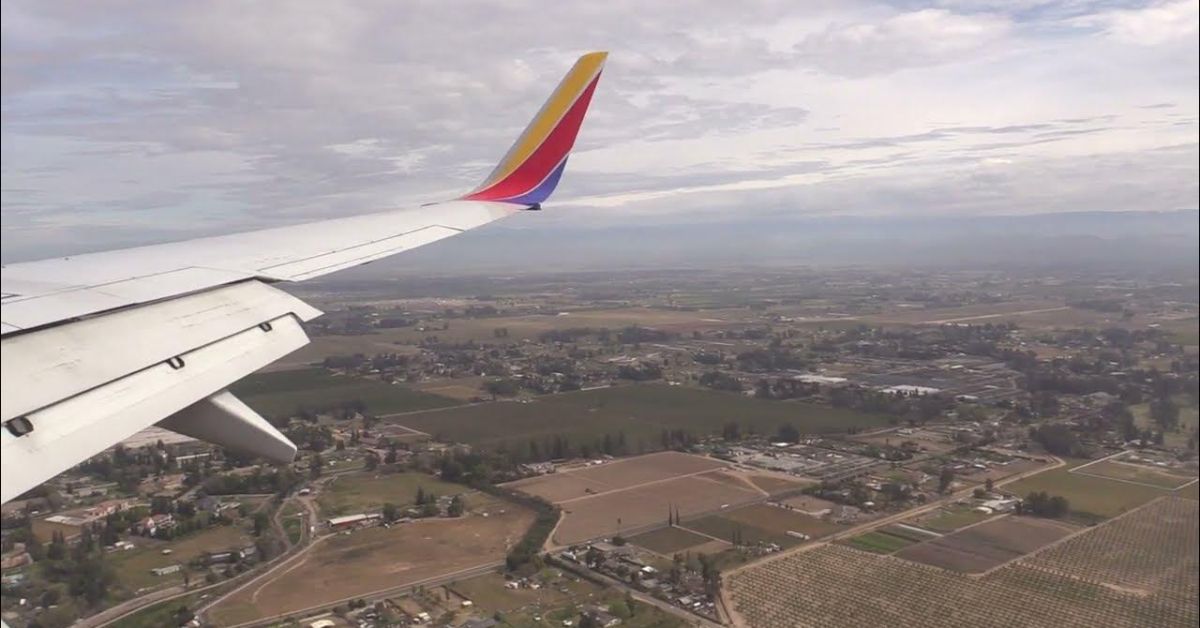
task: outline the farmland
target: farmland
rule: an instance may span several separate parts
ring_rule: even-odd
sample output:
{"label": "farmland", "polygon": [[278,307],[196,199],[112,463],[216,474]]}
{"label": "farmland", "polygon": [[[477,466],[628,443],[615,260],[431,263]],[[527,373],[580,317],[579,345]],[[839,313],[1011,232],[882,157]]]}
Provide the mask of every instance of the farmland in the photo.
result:
{"label": "farmland", "polygon": [[853,537],[845,543],[850,546],[865,551],[881,554],[891,554],[911,545],[913,541],[907,538],[895,535],[885,531],[875,530]]}
{"label": "farmland", "polygon": [[301,408],[318,411],[355,401],[362,401],[370,413],[381,414],[431,409],[453,405],[460,402],[448,398],[373,379],[349,375],[336,375],[319,368],[302,369],[255,373],[231,387],[234,392],[255,410],[267,417],[283,417],[296,415]]}
{"label": "farmland", "polygon": [[753,429],[761,433],[772,433],[785,423],[790,423],[802,432],[836,432],[854,428],[887,425],[887,417],[796,402],[776,402],[716,391],[678,386],[650,385],[632,385],[588,390],[541,397],[528,403],[493,402],[405,416],[400,423],[435,435],[439,439],[489,447],[505,444],[523,446],[530,440],[542,440],[561,435],[576,443],[595,443],[607,435],[625,434],[631,453],[661,449],[660,438],[663,430],[687,430],[698,436],[719,432],[729,421],[736,421],[745,429]]}
{"label": "farmland", "polygon": [[563,518],[552,538],[557,543],[570,544],[602,536],[607,536],[660,523],[665,524],[669,509],[674,508],[681,516],[686,517],[718,509],[726,505],[736,505],[760,498],[759,494],[719,483],[707,481],[697,476],[686,476],[646,484],[631,488],[585,498],[579,498],[563,504]]}
{"label": "farmland", "polygon": [[942,507],[912,523],[920,527],[939,532],[951,532],[972,524],[978,523],[988,518],[987,514],[981,513],[965,505],[954,504]]}
{"label": "farmland", "polygon": [[669,556],[712,542],[712,538],[678,527],[665,527],[656,530],[635,536],[628,540],[633,543],[662,555]]}
{"label": "farmland", "polygon": [[945,536],[907,547],[896,553],[897,557],[965,573],[981,573],[1014,559],[1034,551],[1077,530],[1072,526],[1054,521],[1029,517],[1006,517],[997,518]]}
{"label": "farmland", "polygon": [[763,494],[748,484],[715,479],[712,475],[724,473],[726,462],[674,452],[661,452],[517,481],[506,486],[558,503],[563,508],[563,517],[551,540],[559,544],[570,544],[598,537],[639,530],[660,523],[665,525],[669,513],[674,511],[685,518],[762,498]]}
{"label": "farmland", "polygon": [[[1176,395],[1173,400],[1179,408],[1179,419],[1177,429],[1164,432],[1164,444],[1177,447],[1185,447],[1190,437],[1200,426],[1200,408],[1188,395]],[[1147,429],[1156,430],[1161,429],[1151,416],[1149,403],[1141,403],[1130,406],[1136,424],[1139,429]],[[1193,340],[1197,332],[1193,323],[1191,332]]]}
{"label": "farmland", "polygon": [[371,473],[354,473],[334,477],[320,493],[318,499],[322,514],[327,517],[380,510],[388,502],[402,507],[414,503],[417,490],[421,489],[439,495],[450,495],[465,492],[467,488],[457,484],[445,482],[431,476],[419,473],[376,474]]}
{"label": "farmland", "polygon": [[683,522],[684,527],[719,539],[730,540],[737,534],[744,543],[774,543],[783,547],[791,547],[804,541],[787,533],[792,532],[804,534],[814,538],[824,536],[840,530],[841,526],[807,515],[771,505],[756,504],[741,508],[725,511],[696,520]]}
{"label": "farmland", "polygon": [[890,556],[881,556],[834,544],[788,555],[736,572],[727,581],[735,611],[752,627],[795,626],[870,625],[949,627],[966,625],[988,627],[1027,626],[1085,627],[1194,626],[1197,619],[1197,504],[1191,501],[1167,499],[1103,525],[1097,526],[1045,551],[1006,565],[978,579]]}
{"label": "farmland", "polygon": [[509,487],[555,502],[562,502],[573,498],[628,488],[649,482],[725,468],[727,464],[717,460],[673,452],[663,452],[638,457],[619,460],[600,465],[560,471],[554,474],[533,477],[512,483]]}
{"label": "farmland", "polygon": [[1142,464],[1135,464],[1114,458],[1088,465],[1084,468],[1076,468],[1075,473],[1145,484],[1168,490],[1174,490],[1194,480],[1194,476]]}
{"label": "farmland", "polygon": [[1156,488],[1071,472],[1076,467],[1086,462],[1077,460],[1066,466],[1044,472],[1007,485],[1005,489],[1023,497],[1034,491],[1043,491],[1053,495],[1061,495],[1068,499],[1072,512],[1086,520],[1100,520],[1115,516],[1144,504],[1167,493]]}
{"label": "farmland", "polygon": [[1079,580],[1097,582],[1114,589],[1133,592],[1141,595],[1164,596],[1183,604],[1190,602],[1195,613],[1197,598],[1198,543],[1197,534],[1199,507],[1196,501],[1165,498],[1088,533],[1077,536],[1026,561],[1028,568],[1045,570]]}
{"label": "farmland", "polygon": [[[231,623],[298,610],[315,605],[456,571],[503,558],[508,547],[519,539],[533,519],[532,513],[517,505],[492,499],[467,515],[456,519],[429,519],[387,528],[377,527],[323,538],[297,565],[224,601],[212,614],[218,623]],[[489,517],[480,516],[480,509],[488,511]]]}
{"label": "farmland", "polygon": [[[217,552],[244,547],[252,542],[250,536],[238,526],[217,526],[168,542],[150,542],[139,548],[114,554],[113,565],[123,586],[134,589],[182,581],[182,574],[178,573],[161,577],[151,574],[150,569],[185,563],[207,552]],[[171,554],[163,554],[164,549],[169,549]]]}

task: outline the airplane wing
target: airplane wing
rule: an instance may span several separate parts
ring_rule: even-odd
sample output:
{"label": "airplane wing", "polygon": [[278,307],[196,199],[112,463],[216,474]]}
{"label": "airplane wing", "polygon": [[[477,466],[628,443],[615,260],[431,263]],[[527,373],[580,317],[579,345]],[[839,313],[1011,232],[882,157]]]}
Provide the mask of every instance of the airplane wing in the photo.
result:
{"label": "airplane wing", "polygon": [[0,452],[1,504],[154,423],[177,432],[278,461],[291,461],[296,449],[279,431],[225,389],[232,383],[309,342],[300,324],[321,312],[271,285],[283,281],[299,281],[369,262],[452,236],[523,210],[538,209],[556,187],[602,71],[606,53],[586,53],[575,64],[497,166],[478,188],[458,199],[418,207],[244,233],[3,266],[0,275],[0,358],[2,365]]}

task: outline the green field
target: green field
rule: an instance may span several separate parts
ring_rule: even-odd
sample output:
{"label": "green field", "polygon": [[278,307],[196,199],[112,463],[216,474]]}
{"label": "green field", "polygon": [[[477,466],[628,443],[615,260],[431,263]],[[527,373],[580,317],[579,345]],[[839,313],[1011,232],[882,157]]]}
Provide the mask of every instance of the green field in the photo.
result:
{"label": "green field", "polygon": [[1182,475],[1182,469],[1174,473],[1167,470],[1149,466],[1118,461],[1114,459],[1093,464],[1077,472],[1103,477],[1142,483],[1169,490],[1177,489],[1194,480],[1195,476]]}
{"label": "green field", "polygon": [[[251,543],[251,537],[237,525],[212,527],[170,542],[152,542],[133,550],[117,552],[111,555],[111,562],[123,587],[133,591],[141,588],[182,582],[183,576],[179,573],[159,577],[151,573],[151,569],[177,564],[186,565],[190,560],[208,552],[217,552],[244,547]],[[162,554],[163,549],[171,549],[171,554]]]}
{"label": "green field", "polygon": [[961,505],[951,505],[940,509],[926,519],[922,519],[914,525],[938,532],[951,532],[961,528],[985,520],[992,515],[976,511],[969,507]]}
{"label": "green field", "polygon": [[1070,460],[1066,466],[1044,472],[1004,486],[1005,490],[1023,497],[1034,491],[1043,491],[1053,495],[1060,495],[1069,499],[1071,512],[1086,520],[1100,520],[1107,519],[1142,505],[1157,497],[1167,494],[1164,490],[1077,473],[1072,473],[1071,469],[1086,464],[1088,460]]}
{"label": "green field", "polygon": [[[1175,395],[1172,400],[1179,406],[1179,421],[1177,430],[1163,433],[1164,444],[1169,447],[1185,448],[1191,435],[1200,425],[1200,407],[1193,405],[1190,398],[1186,395]],[[1135,423],[1139,429],[1160,430],[1159,425],[1150,417],[1150,403],[1143,403],[1130,406],[1130,410],[1134,417]]]}
{"label": "green field", "polygon": [[632,385],[591,390],[540,397],[528,403],[496,402],[409,415],[399,420],[403,425],[424,431],[444,440],[494,447],[506,443],[523,445],[530,439],[541,439],[561,435],[576,443],[594,443],[608,434],[624,433],[628,440],[630,454],[659,449],[662,430],[686,430],[697,436],[717,433],[728,422],[738,422],[744,431],[772,434],[784,423],[790,423],[803,433],[826,433],[843,431],[852,427],[874,427],[888,424],[888,417],[802,403],[762,400],[735,394],[678,386],[654,385]]}
{"label": "green field", "polygon": [[294,501],[289,501],[284,505],[280,514],[281,523],[290,543],[294,545],[300,541],[302,536],[305,520],[302,514],[307,510]]}
{"label": "green field", "polygon": [[337,477],[320,490],[317,499],[323,517],[328,517],[377,511],[387,502],[399,506],[413,505],[418,487],[441,496],[462,493],[469,489],[461,485],[445,482],[428,475],[417,473],[380,474],[364,473],[352,473]]}
{"label": "green field", "polygon": [[846,541],[847,545],[858,549],[881,554],[891,554],[914,543],[911,540],[881,531],[873,531],[852,538]]}
{"label": "green field", "polygon": [[683,527],[720,539],[732,542],[735,533],[739,535],[744,543],[775,543],[784,548],[800,544],[803,540],[786,533],[790,531],[808,535],[814,538],[824,536],[842,529],[842,526],[803,514],[764,504],[756,504],[684,522]]}
{"label": "green field", "polygon": [[713,540],[711,538],[677,527],[665,527],[656,530],[638,535],[630,538],[629,542],[666,556],[671,556],[676,553],[685,551],[689,548],[704,544]]}
{"label": "green field", "polygon": [[295,415],[302,408],[319,411],[357,400],[364,402],[368,412],[377,415],[401,412],[424,410],[454,405],[461,402],[399,385],[388,384],[382,381],[355,376],[334,374],[320,368],[304,369],[257,373],[243,379],[232,387],[232,391],[258,412],[268,417],[283,417]]}

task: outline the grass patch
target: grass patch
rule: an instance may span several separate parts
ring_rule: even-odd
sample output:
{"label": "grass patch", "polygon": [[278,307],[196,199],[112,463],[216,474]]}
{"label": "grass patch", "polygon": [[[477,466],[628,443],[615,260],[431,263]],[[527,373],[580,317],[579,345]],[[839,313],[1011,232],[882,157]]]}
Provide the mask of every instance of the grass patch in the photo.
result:
{"label": "grass patch", "polygon": [[1076,467],[1086,464],[1088,460],[1071,460],[1066,466],[1051,470],[1005,485],[1006,490],[1023,497],[1034,491],[1043,491],[1053,495],[1061,495],[1069,500],[1071,512],[1087,521],[1108,519],[1146,503],[1166,493],[1164,490],[1071,472]]}
{"label": "grass patch", "polygon": [[629,538],[630,542],[660,554],[670,556],[678,552],[682,552],[690,548],[710,542],[709,538],[682,528],[674,527],[666,527]]}
{"label": "grass patch", "polygon": [[985,513],[978,512],[967,506],[953,505],[938,510],[936,514],[920,522],[919,526],[938,532],[951,532],[972,524],[980,522],[991,516]]}
{"label": "grass patch", "polygon": [[[213,527],[167,543],[152,542],[133,550],[117,552],[111,555],[111,562],[122,585],[132,591],[142,588],[183,582],[182,572],[159,577],[151,573],[151,569],[177,564],[185,565],[193,559],[207,552],[217,552],[244,547],[252,542],[250,536],[236,525]],[[162,554],[163,549],[171,549],[171,554]],[[192,577],[201,578],[201,574]]]}
{"label": "grass patch", "polygon": [[891,554],[912,544],[914,541],[881,531],[873,531],[852,538],[846,541],[847,545],[862,550],[882,554]]}
{"label": "grass patch", "polygon": [[323,517],[327,517],[376,511],[380,510],[387,502],[402,507],[414,504],[416,493],[419,487],[427,493],[431,492],[440,496],[462,493],[468,489],[464,486],[443,481],[428,475],[417,473],[377,474],[356,473],[338,476],[319,492],[317,499]]}
{"label": "grass patch", "polygon": [[841,526],[799,513],[768,505],[756,504],[686,522],[685,527],[732,543],[735,533],[740,535],[743,543],[776,543],[784,548],[800,544],[804,540],[788,534],[789,530],[816,538],[840,530]]}
{"label": "grass patch", "polygon": [[299,543],[302,537],[305,520],[302,514],[307,510],[293,501],[289,501],[283,508],[280,517],[284,531],[288,538],[289,543],[293,545]]}
{"label": "grass patch", "polygon": [[[1186,447],[1191,434],[1197,430],[1200,423],[1200,406],[1193,405],[1188,395],[1175,395],[1173,400],[1179,408],[1179,421],[1176,431],[1163,432],[1164,446],[1181,448]],[[1151,416],[1149,402],[1130,406],[1130,410],[1134,417],[1135,424],[1139,429],[1157,432],[1161,429]]]}
{"label": "grass patch", "polygon": [[1113,459],[1091,465],[1076,472],[1102,477],[1143,483],[1168,490],[1175,490],[1196,478],[1173,473],[1162,469],[1134,463],[1123,462]]}
{"label": "grass patch", "polygon": [[370,413],[379,414],[424,410],[454,405],[459,401],[397,385],[351,375],[337,375],[320,368],[311,368],[251,374],[230,388],[255,410],[267,417],[285,417],[298,415],[300,408],[319,411],[338,407],[357,400],[363,402]]}
{"label": "grass patch", "polygon": [[762,400],[735,394],[678,386],[652,385],[634,385],[599,389],[541,397],[529,403],[502,402],[481,404],[406,416],[398,422],[447,440],[492,447],[504,444],[523,445],[531,439],[543,439],[561,435],[576,443],[591,443],[601,440],[605,434],[625,433],[631,454],[661,449],[662,430],[686,430],[698,436],[716,433],[728,422],[737,421],[745,431],[752,429],[760,433],[774,433],[781,425],[790,423],[803,433],[829,433],[888,424],[888,417],[803,403]]}

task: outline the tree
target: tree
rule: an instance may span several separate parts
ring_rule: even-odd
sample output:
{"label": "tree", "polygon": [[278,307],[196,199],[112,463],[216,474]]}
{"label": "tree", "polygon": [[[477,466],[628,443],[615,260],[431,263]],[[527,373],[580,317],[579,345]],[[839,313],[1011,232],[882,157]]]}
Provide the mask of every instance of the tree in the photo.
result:
{"label": "tree", "polygon": [[365,458],[365,469],[368,471],[374,471],[378,468],[379,462],[378,456],[374,453],[367,453],[364,458]]}
{"label": "tree", "polygon": [[1150,404],[1150,414],[1152,419],[1160,426],[1163,431],[1174,431],[1178,428],[1180,412],[1179,407],[1168,397],[1157,399]]}
{"label": "tree", "polygon": [[940,471],[939,476],[939,493],[945,494],[951,486],[955,478],[955,474],[954,469],[948,466],[943,466]]}
{"label": "tree", "polygon": [[994,491],[994,481],[991,477],[985,479],[985,488],[986,492],[990,493]]}
{"label": "tree", "polygon": [[1063,424],[1053,424],[1031,429],[1031,437],[1039,443],[1050,453],[1063,456],[1073,456],[1081,453],[1082,447],[1076,434],[1067,426]]}
{"label": "tree", "polygon": [[790,443],[795,443],[799,441],[800,437],[799,431],[792,424],[783,424],[778,430],[776,437],[779,441]]}
{"label": "tree", "polygon": [[399,517],[399,509],[394,503],[384,503],[382,510],[382,516],[385,522],[391,522],[397,520]]}
{"label": "tree", "polygon": [[310,477],[314,479],[319,478],[322,473],[322,469],[324,464],[322,456],[319,454],[314,454],[310,461],[309,468]]}
{"label": "tree", "polygon": [[465,504],[460,495],[455,495],[450,502],[447,513],[451,517],[459,517],[463,515],[465,511]]}
{"label": "tree", "polygon": [[262,536],[264,532],[266,532],[270,523],[269,518],[266,513],[260,511],[254,514],[253,523],[253,532],[256,537]]}
{"label": "tree", "polygon": [[418,486],[417,489],[414,502],[417,505],[425,505],[427,497],[423,486]]}

